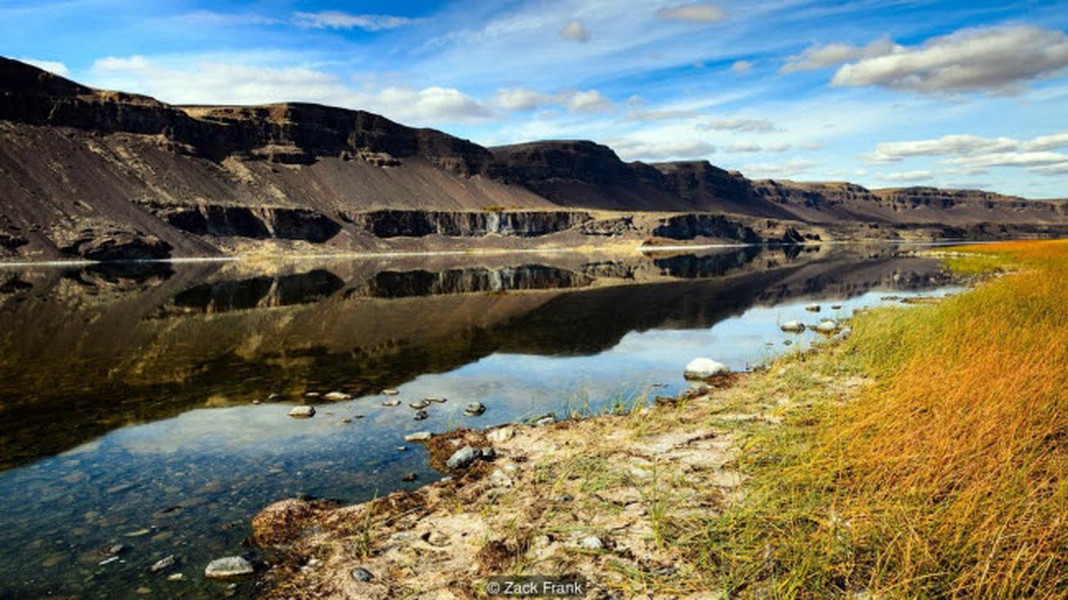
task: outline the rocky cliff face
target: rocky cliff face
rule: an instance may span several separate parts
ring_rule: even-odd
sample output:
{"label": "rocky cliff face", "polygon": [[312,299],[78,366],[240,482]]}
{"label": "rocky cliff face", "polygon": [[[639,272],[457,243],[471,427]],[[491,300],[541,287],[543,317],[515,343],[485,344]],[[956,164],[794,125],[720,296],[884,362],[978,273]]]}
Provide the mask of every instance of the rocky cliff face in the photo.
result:
{"label": "rocky cliff face", "polygon": [[325,252],[458,248],[459,240],[480,238],[479,245],[567,245],[614,237],[638,243],[649,239],[794,243],[819,237],[913,237],[1041,235],[1068,231],[1068,208],[1064,202],[1035,202],[978,192],[917,188],[873,191],[847,183],[805,184],[783,181],[755,182],[702,161],[654,164],[622,161],[609,147],[586,141],[537,142],[489,149],[435,130],[410,128],[368,112],[304,104],[239,107],[175,107],[144,96],[91,89],[16,61],[0,59],[0,259],[144,259],[256,252]]}

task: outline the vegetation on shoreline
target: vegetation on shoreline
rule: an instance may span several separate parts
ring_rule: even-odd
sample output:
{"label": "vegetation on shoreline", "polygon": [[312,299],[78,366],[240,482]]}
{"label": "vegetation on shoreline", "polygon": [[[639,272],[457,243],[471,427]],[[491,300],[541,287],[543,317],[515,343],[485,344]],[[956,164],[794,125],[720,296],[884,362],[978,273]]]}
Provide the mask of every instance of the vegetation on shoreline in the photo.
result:
{"label": "vegetation on shoreline", "polygon": [[995,244],[964,248],[977,256],[949,258],[947,266],[969,274],[1015,265],[1019,270],[935,305],[881,309],[857,315],[852,339],[832,351],[812,355],[813,369],[874,378],[877,383],[847,402],[794,403],[784,427],[766,427],[751,438],[741,468],[749,477],[747,499],[708,524],[701,545],[732,591],[788,596],[819,597],[866,593],[892,597],[1061,597],[1068,593],[1068,319],[1068,241]]}

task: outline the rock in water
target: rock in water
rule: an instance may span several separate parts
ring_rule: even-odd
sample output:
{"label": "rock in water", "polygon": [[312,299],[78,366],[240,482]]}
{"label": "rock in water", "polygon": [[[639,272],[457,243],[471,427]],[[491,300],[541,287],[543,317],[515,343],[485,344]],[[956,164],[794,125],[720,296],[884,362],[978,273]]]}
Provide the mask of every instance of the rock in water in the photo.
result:
{"label": "rock in water", "polygon": [[291,409],[288,414],[290,417],[297,418],[309,418],[315,416],[315,408],[311,406],[296,406]]}
{"label": "rock in water", "polygon": [[428,418],[428,413],[424,410],[417,410],[413,416],[414,420],[420,421]]}
{"label": "rock in water", "polygon": [[252,574],[254,571],[253,565],[247,560],[240,556],[230,556],[213,560],[205,569],[205,576],[209,578],[228,578]]}
{"label": "rock in water", "polygon": [[444,403],[448,400],[447,399],[443,397],[427,397],[425,400],[432,403]]}
{"label": "rock in water", "polygon": [[462,469],[468,466],[481,456],[481,452],[477,449],[471,446],[466,446],[452,454],[446,462],[446,467],[450,469]]}
{"label": "rock in water", "polygon": [[384,389],[383,391],[382,389],[382,394],[388,396],[395,396],[399,394],[399,391],[395,389]]}
{"label": "rock in water", "polygon": [[343,392],[337,391],[327,392],[323,397],[324,399],[332,401],[343,401],[352,399],[351,395]]}
{"label": "rock in water", "polygon": [[168,555],[168,556],[158,561],[151,566],[150,569],[151,572],[156,573],[163,571],[172,567],[176,564],[176,560],[173,555]]}
{"label": "rock in water", "polygon": [[814,303],[813,304],[809,304],[805,306],[805,310],[811,312],[820,312],[821,308],[822,307],[818,304]]}
{"label": "rock in water", "polygon": [[825,319],[815,326],[816,331],[823,334],[833,334],[838,330],[839,326],[838,322],[832,319]]}
{"label": "rock in water", "polygon": [[420,431],[422,432],[417,432],[406,435],[403,439],[407,442],[419,442],[428,441],[432,438],[432,433],[428,431]]}
{"label": "rock in water", "polygon": [[467,404],[464,411],[466,415],[471,416],[478,416],[484,413],[486,409],[484,405],[480,402],[472,402]]}
{"label": "rock in water", "polygon": [[395,399],[393,400],[384,401],[380,404],[385,407],[394,407],[399,405],[401,400],[397,400]]}
{"label": "rock in water", "polygon": [[714,376],[729,373],[729,368],[723,364],[708,358],[696,358],[686,365],[684,372],[684,378],[690,380],[704,380]]}
{"label": "rock in water", "polygon": [[430,402],[426,400],[419,400],[409,404],[410,407],[416,410],[422,410],[430,406]]}
{"label": "rock in water", "polygon": [[801,333],[805,331],[806,327],[804,324],[799,321],[789,321],[782,324],[780,328],[783,332],[792,333]]}

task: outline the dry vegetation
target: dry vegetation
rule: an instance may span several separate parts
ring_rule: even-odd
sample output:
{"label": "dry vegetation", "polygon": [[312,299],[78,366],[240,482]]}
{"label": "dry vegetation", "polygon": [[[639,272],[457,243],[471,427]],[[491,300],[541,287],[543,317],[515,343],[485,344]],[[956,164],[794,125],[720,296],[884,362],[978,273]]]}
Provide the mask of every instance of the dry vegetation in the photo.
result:
{"label": "dry vegetation", "polygon": [[870,593],[880,597],[1065,597],[1068,593],[1068,319],[1068,243],[1059,241],[1003,244],[965,248],[979,255],[950,258],[950,267],[971,273],[1014,265],[1019,270],[936,305],[871,311],[855,319],[855,336],[834,354],[839,368],[873,377],[878,383],[852,401],[840,404],[824,402],[791,412],[791,426],[771,429],[755,439],[748,452],[751,495],[709,534],[709,547],[717,548],[733,588],[787,596],[820,597]]}

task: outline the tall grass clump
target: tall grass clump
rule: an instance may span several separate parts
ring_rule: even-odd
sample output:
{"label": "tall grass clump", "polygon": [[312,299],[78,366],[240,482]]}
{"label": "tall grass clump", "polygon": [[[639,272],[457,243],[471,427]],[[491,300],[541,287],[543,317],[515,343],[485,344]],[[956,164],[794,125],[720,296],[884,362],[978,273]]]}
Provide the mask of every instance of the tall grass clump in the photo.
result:
{"label": "tall grass clump", "polygon": [[884,597],[1068,598],[1068,241],[1009,243],[970,247],[966,250],[995,258],[966,263],[1010,264],[1014,271],[936,305],[875,310],[856,316],[853,336],[832,358],[877,382],[854,399],[806,408],[793,421],[753,442],[748,465],[753,477],[752,494],[740,507],[709,525],[708,542],[719,549],[711,556],[736,591],[754,586],[760,595],[823,597],[868,592]]}

